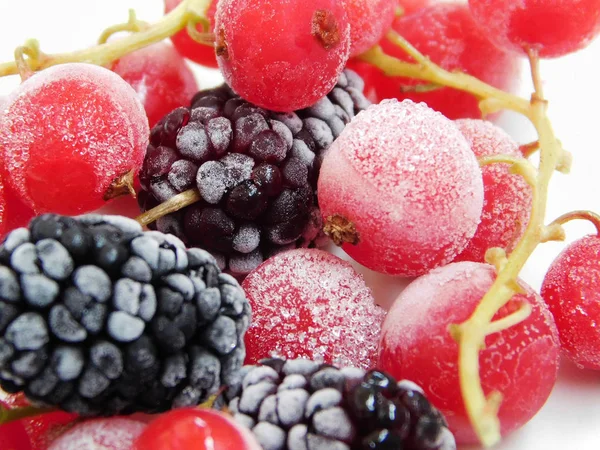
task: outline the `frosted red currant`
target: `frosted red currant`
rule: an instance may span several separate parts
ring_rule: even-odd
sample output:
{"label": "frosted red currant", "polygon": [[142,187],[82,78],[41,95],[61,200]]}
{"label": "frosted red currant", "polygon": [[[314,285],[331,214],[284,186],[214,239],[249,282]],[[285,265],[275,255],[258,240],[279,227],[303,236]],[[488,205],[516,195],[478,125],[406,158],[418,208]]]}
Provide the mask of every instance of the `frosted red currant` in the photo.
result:
{"label": "frosted red currant", "polygon": [[125,418],[113,417],[115,418],[98,419],[87,421],[76,425],[53,442],[47,450],[97,449],[108,450],[131,450],[135,440],[143,431],[147,425],[141,422]]}
{"label": "frosted red currant", "polygon": [[[494,268],[486,263],[460,262],[436,269],[412,282],[397,299],[390,310],[382,328],[378,366],[395,377],[408,378],[422,386],[431,402],[443,412],[459,444],[478,442],[465,411],[458,378],[458,346],[448,331],[448,324],[461,323],[469,317],[495,279]],[[516,294],[495,316],[495,321],[516,311],[522,302],[528,302],[532,309],[530,316],[520,323],[500,332],[488,335],[479,357],[479,371],[483,389],[486,395],[494,391],[502,392],[503,398],[499,413],[501,432],[504,436],[530,420],[544,404],[556,381],[559,362],[559,348],[558,334],[552,316],[540,296],[523,282],[519,282],[526,294]]]}
{"label": "frosted red currant", "polygon": [[511,0],[469,0],[469,5],[474,17],[491,40],[501,47],[523,54],[529,49],[534,49],[543,57],[557,57],[574,52],[587,46],[600,32],[600,0],[522,0],[518,2]]}
{"label": "frosted red currant", "polygon": [[555,319],[563,352],[580,367],[589,369],[600,370],[600,301],[600,237],[596,235],[590,235],[575,241],[565,248],[561,254],[554,260],[545,277],[542,285],[541,294],[548,305]]}
{"label": "frosted red currant", "polygon": [[375,305],[374,300],[362,277],[348,263],[329,253],[314,249],[299,249],[285,252],[272,257],[247,276],[242,285],[251,304],[253,313],[252,322],[246,335],[246,363],[255,363],[266,357],[307,358],[330,363],[358,367],[366,369],[373,367],[381,323],[385,315],[384,310]]}
{"label": "frosted red currant", "polygon": [[24,202],[38,213],[53,212],[75,214],[99,208],[118,186],[120,178],[130,172],[137,172],[140,168],[148,141],[149,129],[146,114],[133,89],[121,78],[109,70],[92,64],[70,63],[48,68],[26,80],[9,97],[0,118],[0,145],[3,149],[1,162],[5,168],[4,182],[9,182]]}
{"label": "frosted red currant", "polygon": [[313,105],[333,88],[348,58],[350,45],[350,28],[344,3],[336,0],[267,0],[259,2],[252,0],[222,0],[218,3],[215,28],[217,59],[225,80],[238,95],[261,107],[276,111],[289,112]]}
{"label": "frosted red currant", "polygon": [[[480,223],[475,234],[463,252],[456,257],[455,261],[471,261],[484,262],[486,250],[493,247],[499,247],[510,253],[525,231],[529,221],[532,198],[532,189],[522,176],[510,173],[510,168],[508,164],[500,163],[493,163],[483,167],[482,171],[484,187],[484,197],[483,210]],[[499,155],[505,155],[518,158],[523,156],[517,143],[503,130],[490,122],[473,119],[462,119],[455,122],[458,127],[469,143],[476,157]]]}
{"label": "frosted red currant", "polygon": [[426,106],[408,101],[387,100],[369,108],[357,116],[346,128],[326,153],[320,173],[317,192],[327,234],[351,256],[360,263],[375,271],[398,276],[416,276],[449,262],[463,250],[475,232],[480,219],[483,201],[483,182],[478,163],[466,140],[454,123]]}
{"label": "frosted red currant", "polygon": [[351,28],[351,39],[350,56],[357,55],[367,50],[378,42],[385,32],[389,29],[394,18],[395,11],[397,6],[394,1],[386,0],[347,0],[347,6],[348,18]]}

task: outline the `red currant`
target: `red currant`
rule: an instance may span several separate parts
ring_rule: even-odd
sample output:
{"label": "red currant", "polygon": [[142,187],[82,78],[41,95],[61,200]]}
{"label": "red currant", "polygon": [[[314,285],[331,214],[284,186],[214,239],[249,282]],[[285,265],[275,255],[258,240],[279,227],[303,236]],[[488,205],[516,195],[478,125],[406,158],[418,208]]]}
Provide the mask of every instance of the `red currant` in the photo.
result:
{"label": "red currant", "polygon": [[347,0],[347,6],[348,18],[351,28],[351,43],[350,54],[355,55],[359,54],[367,50],[378,42],[386,31],[389,29],[394,18],[395,11],[397,6],[393,1],[387,0]]}
{"label": "red currant", "polygon": [[[203,66],[216,68],[217,66],[215,51],[213,47],[201,44],[190,37],[186,30],[182,30],[174,35],[170,38],[177,50],[185,57]],[[207,17],[211,25],[211,32],[214,31],[214,18],[218,1],[211,0],[207,13]],[[180,4],[182,0],[165,0],[165,14],[171,11]],[[200,28],[198,31],[203,32]]]}
{"label": "red currant", "polygon": [[517,2],[513,0],[469,0],[469,5],[475,19],[481,26],[484,33],[500,47],[523,54],[529,49],[537,50],[540,56],[548,58],[562,56],[586,47],[600,32],[600,0],[521,0]]}
{"label": "red currant", "polygon": [[329,253],[314,249],[298,249],[279,254],[269,259],[247,276],[242,285],[251,304],[253,313],[252,322],[246,334],[246,362],[252,364],[266,357],[303,358],[318,360],[342,366],[352,366],[366,369],[374,367],[380,326],[385,315],[384,310],[375,305],[374,300],[362,277],[348,263]]}
{"label": "red currant", "polygon": [[404,16],[419,10],[429,5],[433,0],[399,0],[399,6],[402,7]]}
{"label": "red currant", "polygon": [[548,305],[554,317],[559,333],[562,348],[567,357],[581,367],[600,371],[600,237],[596,235],[590,235],[575,241],[565,248],[552,264],[549,269],[542,285],[541,294]]}
{"label": "red currant", "polygon": [[[486,263],[460,262],[436,269],[412,282],[395,301],[383,324],[378,366],[398,379],[407,378],[422,386],[429,400],[445,415],[458,443],[475,443],[477,440],[465,411],[458,378],[458,347],[447,328],[449,323],[461,323],[469,317],[495,279],[494,268]],[[530,316],[522,322],[503,331],[488,335],[479,357],[479,371],[483,388],[486,395],[493,391],[502,392],[503,398],[499,413],[502,434],[506,435],[529,421],[545,403],[556,381],[559,362],[559,344],[557,330],[551,315],[540,296],[521,281],[525,294],[517,294],[493,318],[497,320],[517,310],[521,302],[528,302],[532,309]]]}
{"label": "red currant", "polygon": [[401,276],[416,276],[449,262],[463,250],[475,232],[480,219],[483,201],[483,181],[478,163],[466,140],[453,122],[423,104],[416,104],[411,101],[386,100],[369,108],[354,118],[328,150],[323,161],[318,182],[318,199],[326,226],[325,231],[355,260],[373,270],[387,274]]}
{"label": "red currant", "polygon": [[175,108],[187,105],[194,94],[199,90],[193,73],[184,60],[174,47],[165,43],[158,43],[124,56],[113,65],[112,70],[119,75],[134,88],[146,111],[151,128],[161,119]]}
{"label": "red currant", "polygon": [[[476,232],[463,252],[455,258],[455,261],[471,261],[484,262],[485,252],[492,247],[501,247],[509,254],[525,231],[529,220],[532,197],[532,189],[522,176],[510,173],[509,165],[494,163],[482,168],[484,188],[484,199],[482,216]],[[455,122],[459,129],[469,142],[476,157],[499,155],[505,155],[519,157],[523,156],[517,143],[506,133],[500,128],[489,122],[473,119],[462,119]]]}
{"label": "red currant", "polygon": [[[481,31],[477,26],[465,4],[434,4],[415,13],[396,19],[391,27],[406,39],[417,49],[443,68],[449,70],[460,70],[476,77],[498,88],[509,91],[515,88],[520,65],[520,61],[516,55],[497,49]],[[388,98],[411,99],[417,102],[424,102],[450,119],[465,118],[482,118],[478,105],[479,99],[468,93],[446,87],[434,88],[426,92],[409,92],[425,82],[401,77],[388,77],[379,71],[379,76],[373,83],[379,99]],[[402,60],[410,60],[405,52],[387,39],[383,39],[380,44],[385,52]]]}
{"label": "red currant", "polygon": [[260,450],[260,447],[250,432],[234,422],[229,416],[214,410],[185,408],[171,411],[162,415],[150,423],[136,441],[134,450]]}
{"label": "red currant", "polygon": [[2,156],[5,172],[4,182],[9,182],[24,202],[38,213],[49,212],[75,214],[96,209],[104,203],[104,197],[115,180],[131,171],[137,172],[141,165],[148,141],[149,129],[146,115],[132,88],[118,76],[105,68],[89,64],[71,63],[48,68],[25,81],[10,95],[0,120],[0,145],[3,149]]}
{"label": "red currant", "polygon": [[287,112],[311,106],[328,93],[334,86],[348,58],[350,45],[350,28],[344,2],[333,0],[266,0],[258,2],[254,0],[220,0],[215,18],[217,58],[225,79],[235,92],[245,99],[266,109]]}

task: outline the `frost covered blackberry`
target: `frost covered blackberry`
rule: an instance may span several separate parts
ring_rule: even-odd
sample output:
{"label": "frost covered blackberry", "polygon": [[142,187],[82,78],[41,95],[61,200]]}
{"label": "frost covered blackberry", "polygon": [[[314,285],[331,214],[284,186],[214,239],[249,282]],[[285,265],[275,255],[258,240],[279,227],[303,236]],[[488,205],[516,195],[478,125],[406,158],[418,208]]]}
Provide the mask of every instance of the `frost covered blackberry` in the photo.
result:
{"label": "frost covered blackberry", "polygon": [[227,393],[232,400],[227,405],[236,420],[251,429],[265,450],[353,450],[422,449],[451,450],[456,448],[454,439],[441,413],[429,403],[418,386],[410,381],[397,382],[391,377],[377,370],[367,372],[353,368],[338,368],[302,359],[292,360],[270,359],[257,366],[243,366],[242,371],[244,376],[240,385],[230,387]]}
{"label": "frost covered blackberry", "polygon": [[91,215],[74,218],[52,215],[35,218],[28,228],[16,229],[8,235],[0,247],[0,387],[7,392],[24,391],[30,399],[84,415],[104,415],[139,411],[150,412],[166,410],[176,406],[197,405],[224,385],[236,382],[245,354],[243,337],[250,319],[250,308],[243,291],[234,278],[220,272],[213,257],[201,249],[186,249],[179,239],[155,231],[143,232],[137,222],[123,217]]}
{"label": "frost covered blackberry", "polygon": [[363,82],[354,72],[346,70],[341,75],[335,88],[312,107],[290,113],[270,112],[245,101],[233,93],[226,85],[198,93],[193,99],[190,108],[179,108],[167,115],[152,131],[146,158],[140,174],[141,185],[140,202],[142,210],[146,211],[184,191],[197,187],[201,201],[161,218],[151,225],[160,231],[174,234],[189,245],[198,245],[213,253],[223,268],[235,274],[245,275],[278,250],[310,245],[318,236],[322,226],[315,193],[317,177],[323,152],[341,132],[355,114],[370,104],[362,94]]}

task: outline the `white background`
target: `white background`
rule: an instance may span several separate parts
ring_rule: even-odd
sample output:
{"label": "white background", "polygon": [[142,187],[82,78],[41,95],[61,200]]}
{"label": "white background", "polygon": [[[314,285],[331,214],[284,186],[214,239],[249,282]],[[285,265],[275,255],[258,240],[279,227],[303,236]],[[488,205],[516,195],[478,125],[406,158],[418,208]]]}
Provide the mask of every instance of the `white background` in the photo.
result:
{"label": "white background", "polygon": [[[573,167],[570,175],[556,174],[551,185],[547,219],[551,220],[564,212],[576,209],[590,209],[600,213],[599,175],[600,153],[600,41],[582,52],[557,60],[544,62],[542,66],[546,97],[550,100],[550,113],[555,129],[565,148],[572,152],[574,157]],[[6,61],[12,58],[14,48],[33,36],[40,40],[42,50],[48,53],[73,50],[92,45],[105,27],[126,20],[128,8],[135,8],[140,19],[153,22],[162,16],[162,0],[0,0],[0,60]],[[498,446],[498,450],[544,449],[549,450],[568,448],[575,450],[600,450],[600,373],[580,371],[566,362],[561,370],[559,382],[545,407],[528,425]],[[528,263],[522,275],[532,286],[538,289],[549,264],[564,245],[560,242],[541,245]],[[402,282],[388,279],[361,269],[379,301],[385,301],[395,297]],[[499,123],[522,144],[535,139],[535,133],[526,121],[514,115],[505,114]],[[567,224],[568,241],[593,231],[592,226],[584,222]],[[217,73],[196,68],[200,87],[208,87],[220,82]],[[0,95],[7,95],[19,82],[17,77],[0,79]],[[530,91],[529,75],[524,69],[521,92],[526,97]],[[131,208],[130,215],[138,212]]]}

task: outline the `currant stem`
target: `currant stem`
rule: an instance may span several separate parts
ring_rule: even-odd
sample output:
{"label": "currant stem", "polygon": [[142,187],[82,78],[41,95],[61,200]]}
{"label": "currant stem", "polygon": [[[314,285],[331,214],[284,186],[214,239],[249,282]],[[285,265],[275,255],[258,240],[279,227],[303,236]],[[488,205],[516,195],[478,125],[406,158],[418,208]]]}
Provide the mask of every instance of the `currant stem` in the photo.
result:
{"label": "currant stem", "polygon": [[179,194],[138,216],[135,220],[143,226],[150,224],[162,217],[180,210],[181,209],[199,201],[201,197],[197,189],[190,189]]}
{"label": "currant stem", "polygon": [[[480,108],[484,114],[508,108],[528,117],[537,130],[540,149],[540,163],[537,169],[529,162],[516,164],[512,159],[506,158],[502,161],[494,161],[491,157],[489,162],[511,162],[532,186],[532,205],[529,223],[524,234],[509,257],[499,264],[496,279],[467,321],[449,328],[453,337],[459,342],[459,381],[462,395],[470,422],[483,445],[489,447],[500,441],[500,425],[497,414],[501,399],[500,393],[494,393],[486,398],[481,383],[479,371],[479,352],[484,346],[485,338],[489,331],[496,331],[503,323],[492,325],[493,316],[517,293],[522,293],[522,287],[517,283],[517,278],[525,263],[536,247],[546,237],[543,222],[546,208],[548,185],[554,170],[567,168],[570,159],[555,136],[546,112],[548,104],[544,98],[539,70],[539,59],[533,51],[528,54],[535,91],[529,101],[498,89],[466,74],[444,70],[419,52],[403,38],[394,32],[389,32],[386,38],[405,51],[416,63],[409,63],[387,55],[378,45],[358,57],[380,68],[389,76],[414,78],[468,92],[480,99]],[[521,315],[510,320],[525,319]],[[510,324],[508,318],[504,325]]]}
{"label": "currant stem", "polygon": [[29,418],[56,411],[55,409],[49,408],[41,408],[33,406],[28,406],[10,409],[5,408],[0,405],[0,425],[2,425],[14,421],[20,420],[25,418]]}
{"label": "currant stem", "polygon": [[596,230],[596,234],[600,237],[600,215],[597,214],[591,211],[583,210],[579,210],[575,211],[569,212],[559,217],[552,222],[548,227],[550,229],[556,226],[563,227],[561,226],[573,220],[586,220],[590,222],[595,226]]}
{"label": "currant stem", "polygon": [[114,25],[104,30],[98,40],[98,45],[101,45],[107,42],[110,37],[115,34],[121,32],[139,32],[143,30],[148,28],[149,25],[145,22],[138,20],[134,9],[129,9],[129,17],[126,23]]}
{"label": "currant stem", "polygon": [[[183,0],[178,6],[160,20],[146,29],[129,35],[121,39],[69,53],[63,53],[51,55],[47,54],[31,55],[26,53],[28,57],[27,64],[31,71],[37,71],[54,65],[72,62],[85,62],[105,66],[127,54],[149,45],[166,39],[187,26],[188,21],[197,13],[190,11],[199,9],[198,4],[205,4],[208,0]],[[19,74],[19,68],[17,62],[0,63],[0,76]]]}

